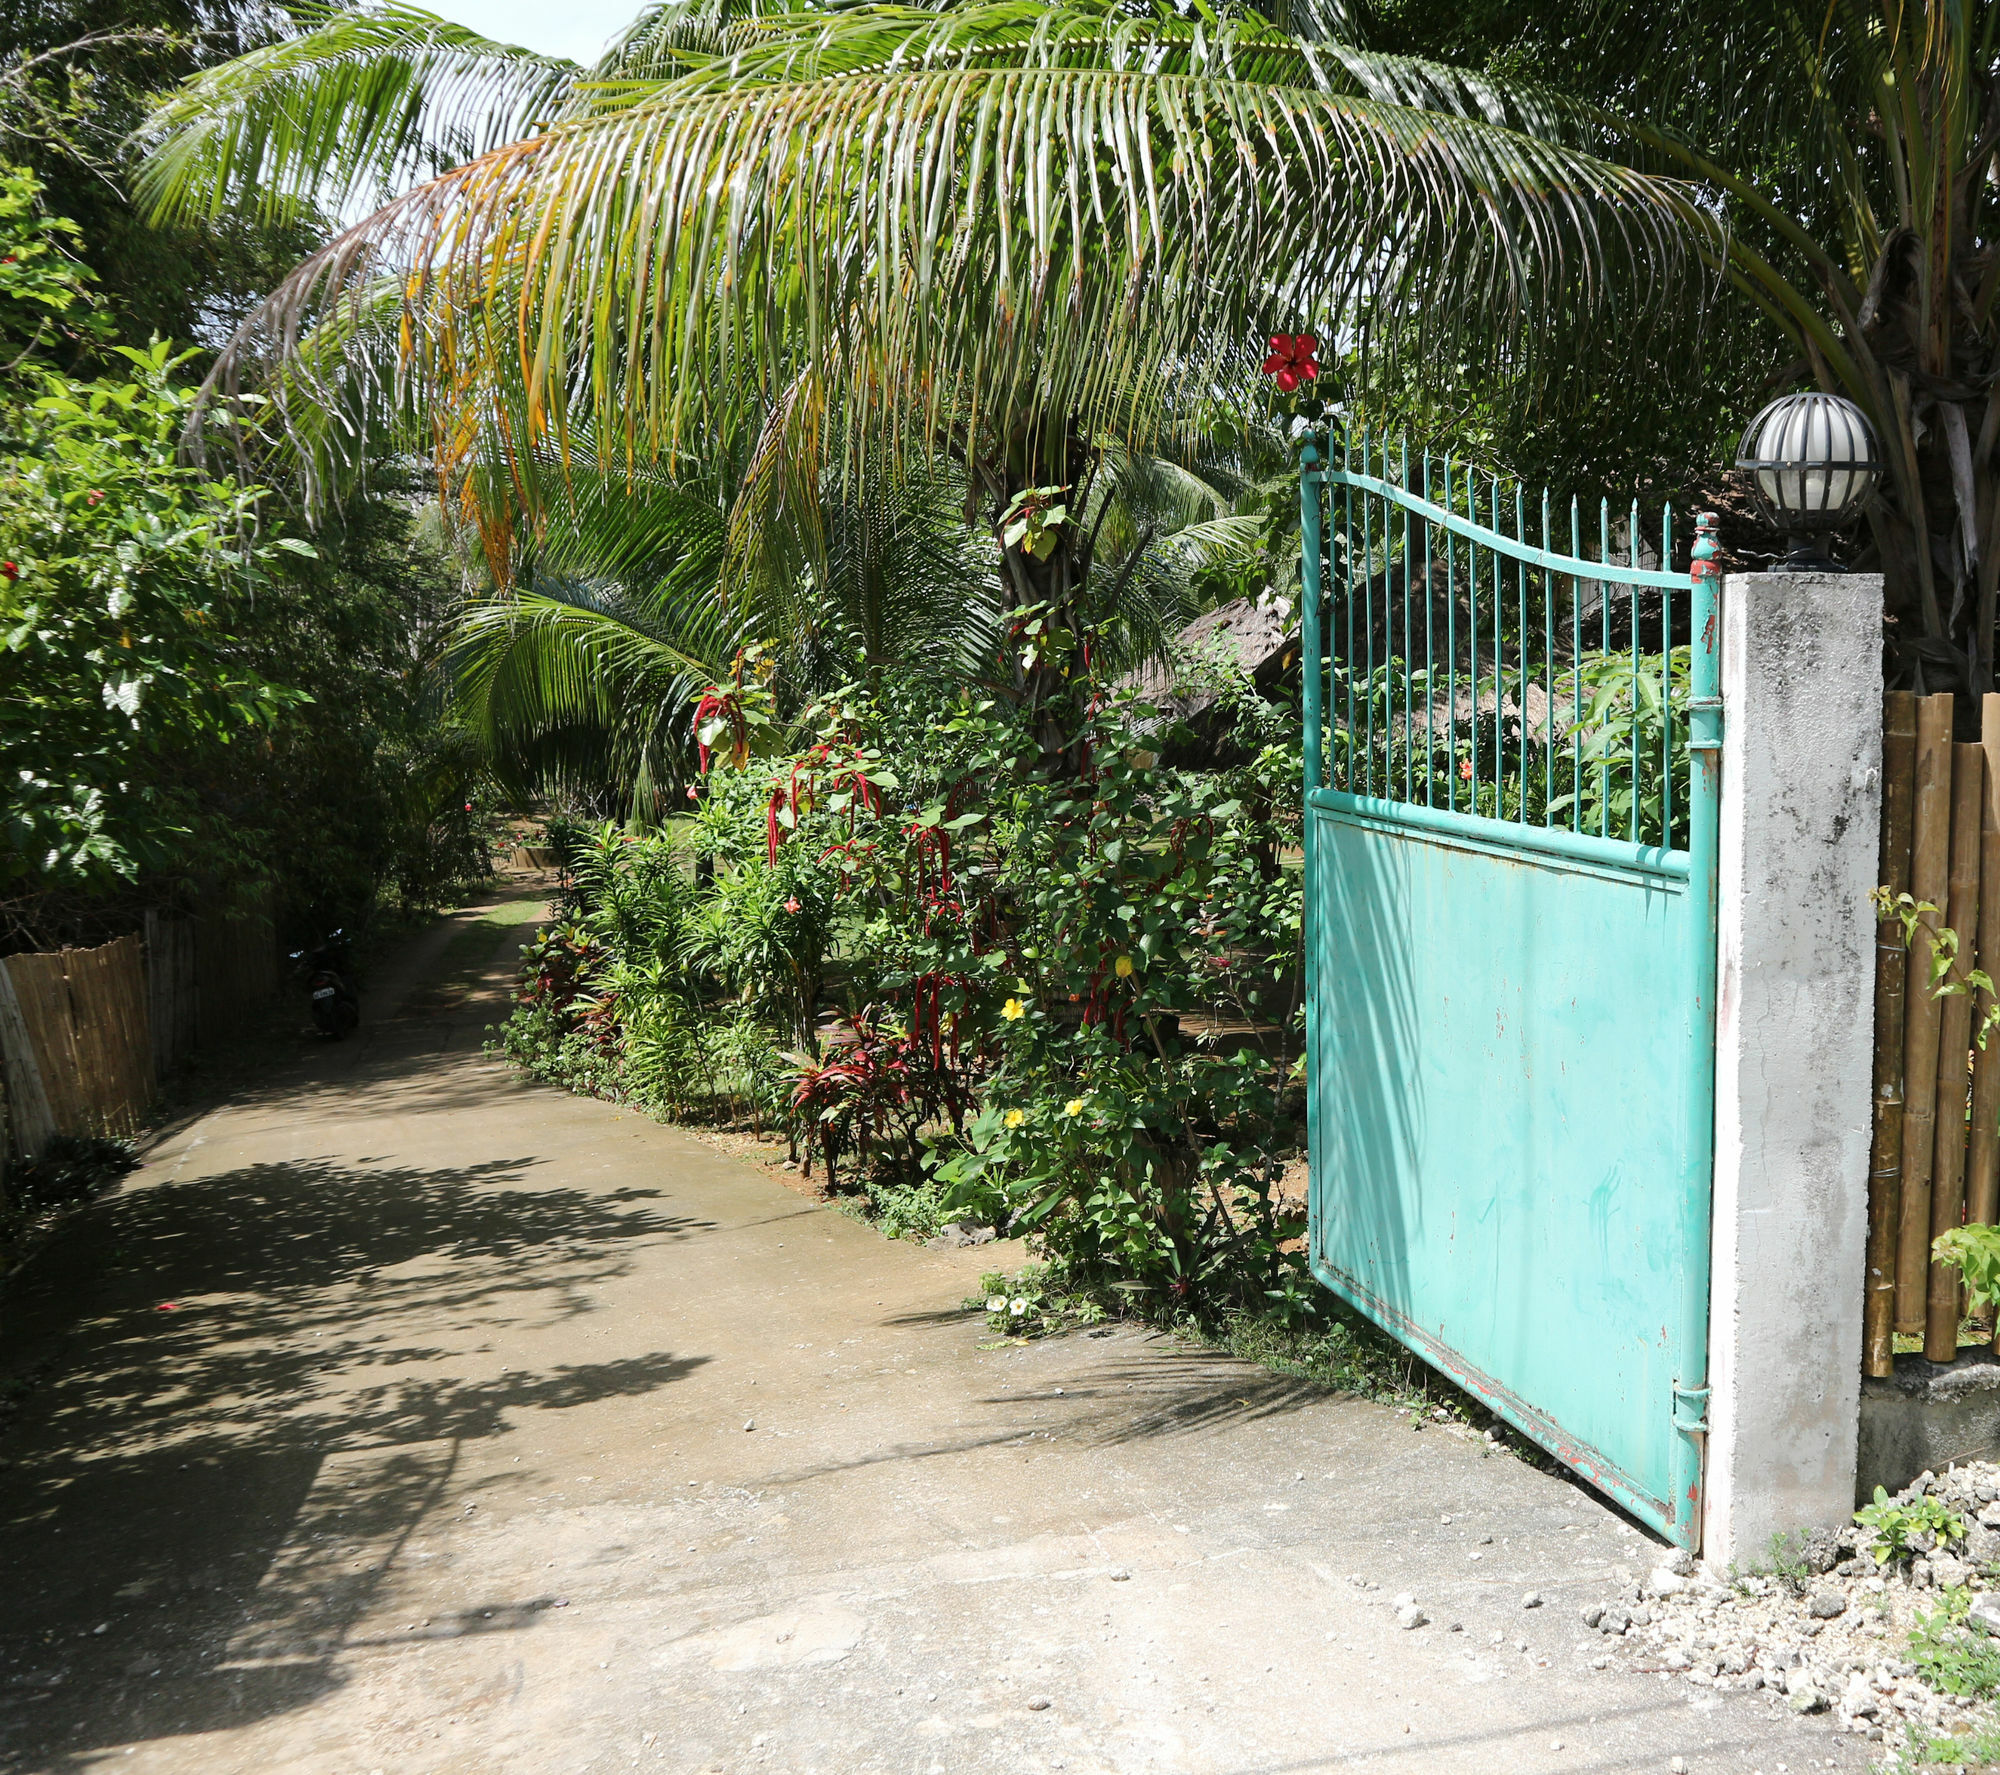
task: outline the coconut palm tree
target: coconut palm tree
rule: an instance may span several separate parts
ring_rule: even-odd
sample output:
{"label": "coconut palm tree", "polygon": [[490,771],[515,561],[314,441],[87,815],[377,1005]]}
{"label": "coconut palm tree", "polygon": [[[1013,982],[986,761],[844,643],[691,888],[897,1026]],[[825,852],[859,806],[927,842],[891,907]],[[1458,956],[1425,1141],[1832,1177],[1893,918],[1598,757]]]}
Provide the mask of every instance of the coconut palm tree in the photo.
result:
{"label": "coconut palm tree", "polygon": [[[872,475],[950,472],[996,547],[999,615],[1021,641],[1036,610],[1050,619],[1013,656],[1016,694],[1049,696],[1120,574],[1097,572],[1106,476],[1123,456],[1184,450],[1204,402],[1246,378],[1260,334],[1306,320],[1365,336],[1377,314],[1398,317],[1384,342],[1425,358],[1468,338],[1530,378],[1632,350],[1659,321],[1695,309],[1722,233],[1688,184],[1595,153],[1569,113],[1336,41],[1309,0],[1267,13],[1125,0],[981,0],[931,7],[669,0],[587,72],[487,41],[407,7],[309,13],[299,36],[192,81],[161,108],[143,189],[157,215],[374,209],[297,270],[222,358],[216,384],[231,393],[260,358],[296,410],[384,411],[421,425],[447,487],[507,489],[524,461],[563,460],[586,427],[611,474],[740,452],[752,463],[740,509]],[[487,523],[513,524],[519,500],[482,507]],[[760,532],[739,524],[738,557]]]}

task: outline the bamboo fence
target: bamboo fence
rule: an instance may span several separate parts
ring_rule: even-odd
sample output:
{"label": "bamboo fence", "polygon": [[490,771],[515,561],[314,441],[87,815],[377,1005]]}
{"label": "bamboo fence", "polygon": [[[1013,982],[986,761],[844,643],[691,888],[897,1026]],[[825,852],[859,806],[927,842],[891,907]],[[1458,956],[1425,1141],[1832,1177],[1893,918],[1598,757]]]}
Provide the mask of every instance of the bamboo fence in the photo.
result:
{"label": "bamboo fence", "polygon": [[207,914],[194,921],[195,963],[199,999],[198,1038],[203,1044],[250,1033],[266,1011],[280,984],[279,952],[268,890],[226,916]]}
{"label": "bamboo fence", "polygon": [[0,1103],[6,1111],[0,1158],[34,1158],[56,1135],[129,1133],[152,1098],[157,1085],[201,1045],[254,1030],[280,984],[276,936],[267,897],[222,917],[150,911],[143,939],[137,933],[99,947],[20,954],[0,959]]}
{"label": "bamboo fence", "polygon": [[200,995],[198,921],[184,913],[156,911],[146,913],[145,930],[149,1007],[156,1075],[165,1078],[195,1053],[200,1041]]}
{"label": "bamboo fence", "polygon": [[1875,954],[1874,1097],[1864,1323],[1864,1370],[1873,1377],[1892,1374],[1896,1336],[1920,1336],[1927,1359],[1947,1362],[1956,1356],[1964,1300],[1955,1267],[1931,1262],[1931,1241],[1940,1233],[1968,1222],[1991,1224],[2000,1210],[2000,1031],[1981,1049],[1973,1039],[1993,1005],[1990,995],[1929,991],[1937,931],[1947,925],[1959,938],[1954,979],[1978,970],[2000,981],[2000,694],[1982,698],[1980,742],[1954,742],[1954,697],[1894,692],[1884,702],[1880,882],[1928,907],[1906,948],[1899,920],[1883,920]]}
{"label": "bamboo fence", "polygon": [[112,1134],[130,1132],[153,1095],[155,1078],[143,941],[134,934],[97,948],[14,955],[0,962],[6,981],[0,1024],[10,1111],[10,1141],[23,1156],[33,1156],[51,1136],[69,1134]]}

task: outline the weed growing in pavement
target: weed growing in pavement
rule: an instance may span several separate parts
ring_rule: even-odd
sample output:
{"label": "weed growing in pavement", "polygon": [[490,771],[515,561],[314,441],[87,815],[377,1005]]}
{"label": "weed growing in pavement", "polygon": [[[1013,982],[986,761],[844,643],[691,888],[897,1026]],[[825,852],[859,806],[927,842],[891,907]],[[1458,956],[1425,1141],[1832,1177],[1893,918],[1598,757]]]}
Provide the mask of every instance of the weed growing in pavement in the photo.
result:
{"label": "weed growing in pavement", "polygon": [[828,1196],[827,1205],[879,1231],[884,1237],[922,1242],[935,1237],[960,1217],[951,1207],[948,1189],[933,1176],[912,1184],[903,1184],[872,1175],[864,1176],[858,1194]]}
{"label": "weed growing in pavement", "polygon": [[979,1294],[964,1301],[966,1310],[985,1312],[989,1332],[1000,1339],[1023,1340],[1063,1331],[1099,1325],[1112,1316],[1104,1301],[1091,1293],[1065,1288],[1046,1266],[1032,1266],[1013,1278],[1000,1271],[982,1274]]}
{"label": "weed growing in pavement", "polygon": [[1972,1597],[1969,1589],[1958,1587],[1943,1592],[1941,1608],[1920,1616],[1908,1639],[1908,1656],[1932,1689],[1985,1701],[2000,1696],[2000,1644],[1969,1627],[1967,1617]]}
{"label": "weed growing in pavement", "polygon": [[1760,1574],[1776,1578],[1794,1595],[1801,1594],[1813,1571],[1805,1557],[1805,1533],[1779,1531],[1772,1534],[1768,1543],[1767,1556]]}
{"label": "weed growing in pavement", "polygon": [[1377,1400],[1402,1404],[1427,1414],[1442,1408],[1448,1416],[1470,1421],[1487,1415],[1406,1349],[1366,1321],[1344,1313],[1329,1312],[1321,1324],[1305,1325],[1255,1313],[1232,1315],[1201,1335],[1202,1341],[1276,1371],[1319,1383],[1335,1390]]}

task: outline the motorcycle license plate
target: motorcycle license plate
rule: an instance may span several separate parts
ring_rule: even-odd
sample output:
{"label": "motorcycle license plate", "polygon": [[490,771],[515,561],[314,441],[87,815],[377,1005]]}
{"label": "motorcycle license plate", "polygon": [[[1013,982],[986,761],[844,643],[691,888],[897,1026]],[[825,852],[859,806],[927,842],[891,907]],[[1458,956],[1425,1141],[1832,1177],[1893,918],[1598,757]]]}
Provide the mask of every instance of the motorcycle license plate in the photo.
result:
{"label": "motorcycle license plate", "polygon": [[336,996],[336,988],[329,986],[314,990],[311,996],[315,1001],[327,999]]}

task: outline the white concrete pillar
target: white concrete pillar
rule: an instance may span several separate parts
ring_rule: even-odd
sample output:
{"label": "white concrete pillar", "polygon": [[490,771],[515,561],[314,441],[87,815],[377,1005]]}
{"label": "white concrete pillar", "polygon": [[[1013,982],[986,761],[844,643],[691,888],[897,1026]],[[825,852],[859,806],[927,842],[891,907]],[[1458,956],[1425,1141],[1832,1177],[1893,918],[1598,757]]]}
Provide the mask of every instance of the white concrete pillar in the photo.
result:
{"label": "white concrete pillar", "polygon": [[1719,949],[1708,1449],[1703,1554],[1713,1567],[1764,1561],[1774,1534],[1843,1522],[1854,1508],[1871,1107],[1873,890],[1878,870],[1881,696],[1880,579],[1872,575],[1729,575],[1723,593],[1724,750],[1719,853]]}

